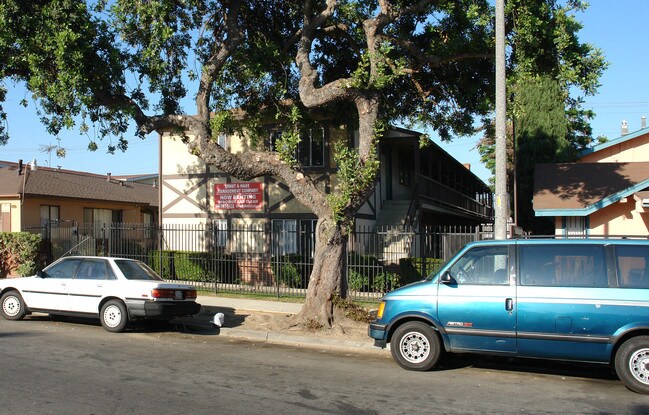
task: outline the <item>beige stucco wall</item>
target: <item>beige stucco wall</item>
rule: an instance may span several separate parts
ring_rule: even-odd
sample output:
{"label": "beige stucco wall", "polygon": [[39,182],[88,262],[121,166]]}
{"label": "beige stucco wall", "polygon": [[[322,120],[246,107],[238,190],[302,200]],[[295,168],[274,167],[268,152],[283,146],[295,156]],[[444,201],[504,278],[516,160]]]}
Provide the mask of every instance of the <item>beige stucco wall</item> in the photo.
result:
{"label": "beige stucco wall", "polygon": [[[642,207],[641,199],[633,196],[623,199],[625,202],[618,202],[608,206],[595,212],[589,216],[589,234],[593,236],[638,236],[645,237],[649,235],[649,210]],[[555,223],[557,236],[563,234],[563,221],[561,217],[557,217]]]}
{"label": "beige stucco wall", "polygon": [[649,162],[649,134],[648,134],[603,149],[594,153],[592,153],[582,157],[581,161],[586,163],[605,162],[611,163],[614,162]]}
{"label": "beige stucco wall", "polygon": [[[164,133],[162,137],[162,209],[163,223],[184,223],[195,222],[197,218],[207,219],[208,212],[217,216],[227,215],[230,211],[252,215],[267,212],[270,206],[280,205],[273,213],[311,213],[309,209],[303,205],[294,198],[290,198],[290,193],[272,182],[264,184],[264,191],[268,196],[262,211],[242,211],[238,210],[224,211],[214,211],[214,185],[218,183],[227,183],[227,177],[211,177],[203,183],[198,185],[205,178],[197,176],[206,172],[206,165],[197,157],[189,153],[187,145],[169,133]],[[347,140],[349,133],[345,126],[329,128],[329,140],[329,166],[334,166],[332,146],[337,142]],[[239,153],[251,150],[250,141],[247,137],[235,134],[228,137],[227,142],[227,148],[230,152]],[[336,187],[336,179],[335,174],[329,174],[330,188]],[[318,183],[323,190],[327,184],[323,180]],[[264,182],[264,178],[258,178],[250,181]],[[235,178],[230,178],[231,183],[238,182]],[[194,136],[189,136],[189,141],[193,140]]]}
{"label": "beige stucco wall", "polygon": [[124,203],[119,203],[78,200],[68,200],[48,198],[26,198],[22,206],[21,227],[36,227],[40,226],[40,209],[42,205],[59,206],[59,219],[63,221],[75,221],[82,224],[84,220],[83,212],[84,208],[88,208],[118,210],[122,211],[122,220],[126,223],[141,223],[143,219],[143,213],[140,207]]}
{"label": "beige stucco wall", "polygon": [[19,232],[21,229],[20,225],[21,223],[21,211],[20,207],[21,203],[19,198],[13,199],[7,198],[0,200],[0,208],[1,212],[6,213],[10,213],[11,221],[10,227],[12,232]]}

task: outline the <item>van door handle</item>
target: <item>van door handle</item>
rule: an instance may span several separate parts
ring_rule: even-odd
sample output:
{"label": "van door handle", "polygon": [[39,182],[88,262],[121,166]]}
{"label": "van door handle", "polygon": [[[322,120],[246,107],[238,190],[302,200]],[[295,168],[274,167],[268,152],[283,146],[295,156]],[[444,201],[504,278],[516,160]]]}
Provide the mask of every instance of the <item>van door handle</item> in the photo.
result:
{"label": "van door handle", "polygon": [[505,305],[506,311],[512,311],[513,309],[513,299],[511,298],[507,298],[505,302]]}

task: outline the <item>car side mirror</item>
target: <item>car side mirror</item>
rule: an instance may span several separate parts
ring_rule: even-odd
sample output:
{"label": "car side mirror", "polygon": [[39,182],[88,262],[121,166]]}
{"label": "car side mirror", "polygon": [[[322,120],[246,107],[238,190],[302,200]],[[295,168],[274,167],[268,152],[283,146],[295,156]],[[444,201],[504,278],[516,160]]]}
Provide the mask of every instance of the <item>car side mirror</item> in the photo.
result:
{"label": "car side mirror", "polygon": [[37,276],[40,278],[47,278],[47,273],[43,272],[45,271],[40,270],[38,271],[37,272]]}
{"label": "car side mirror", "polygon": [[454,278],[451,275],[449,271],[445,271],[442,275],[440,281],[444,284],[455,284],[456,282]]}

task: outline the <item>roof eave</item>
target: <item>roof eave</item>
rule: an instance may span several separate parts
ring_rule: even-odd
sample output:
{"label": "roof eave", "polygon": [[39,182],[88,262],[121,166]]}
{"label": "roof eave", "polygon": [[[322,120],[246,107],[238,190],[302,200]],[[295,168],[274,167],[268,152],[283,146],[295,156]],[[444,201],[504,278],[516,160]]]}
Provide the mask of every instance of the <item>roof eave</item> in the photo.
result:
{"label": "roof eave", "polygon": [[614,139],[587,149],[583,150],[578,153],[578,157],[582,157],[602,150],[638,137],[649,133],[649,127],[641,129],[634,132],[623,135]]}
{"label": "roof eave", "polygon": [[649,178],[635,185],[608,196],[593,204],[582,208],[577,208],[563,209],[559,208],[555,209],[535,209],[535,216],[540,217],[563,216],[587,216],[614,203],[615,203],[626,197],[630,196],[639,191],[640,191],[649,186]]}

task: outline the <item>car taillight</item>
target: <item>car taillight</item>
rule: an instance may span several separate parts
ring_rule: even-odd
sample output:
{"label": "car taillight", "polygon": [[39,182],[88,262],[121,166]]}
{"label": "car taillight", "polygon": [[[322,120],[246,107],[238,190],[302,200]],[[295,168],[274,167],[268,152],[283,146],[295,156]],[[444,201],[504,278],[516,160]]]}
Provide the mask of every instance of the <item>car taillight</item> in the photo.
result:
{"label": "car taillight", "polygon": [[177,300],[184,299],[195,299],[197,296],[197,290],[184,290],[172,289],[156,288],[151,291],[151,296],[154,298],[168,298]]}
{"label": "car taillight", "polygon": [[175,290],[169,289],[168,289],[157,288],[152,290],[151,294],[153,298],[174,298],[174,296]]}

